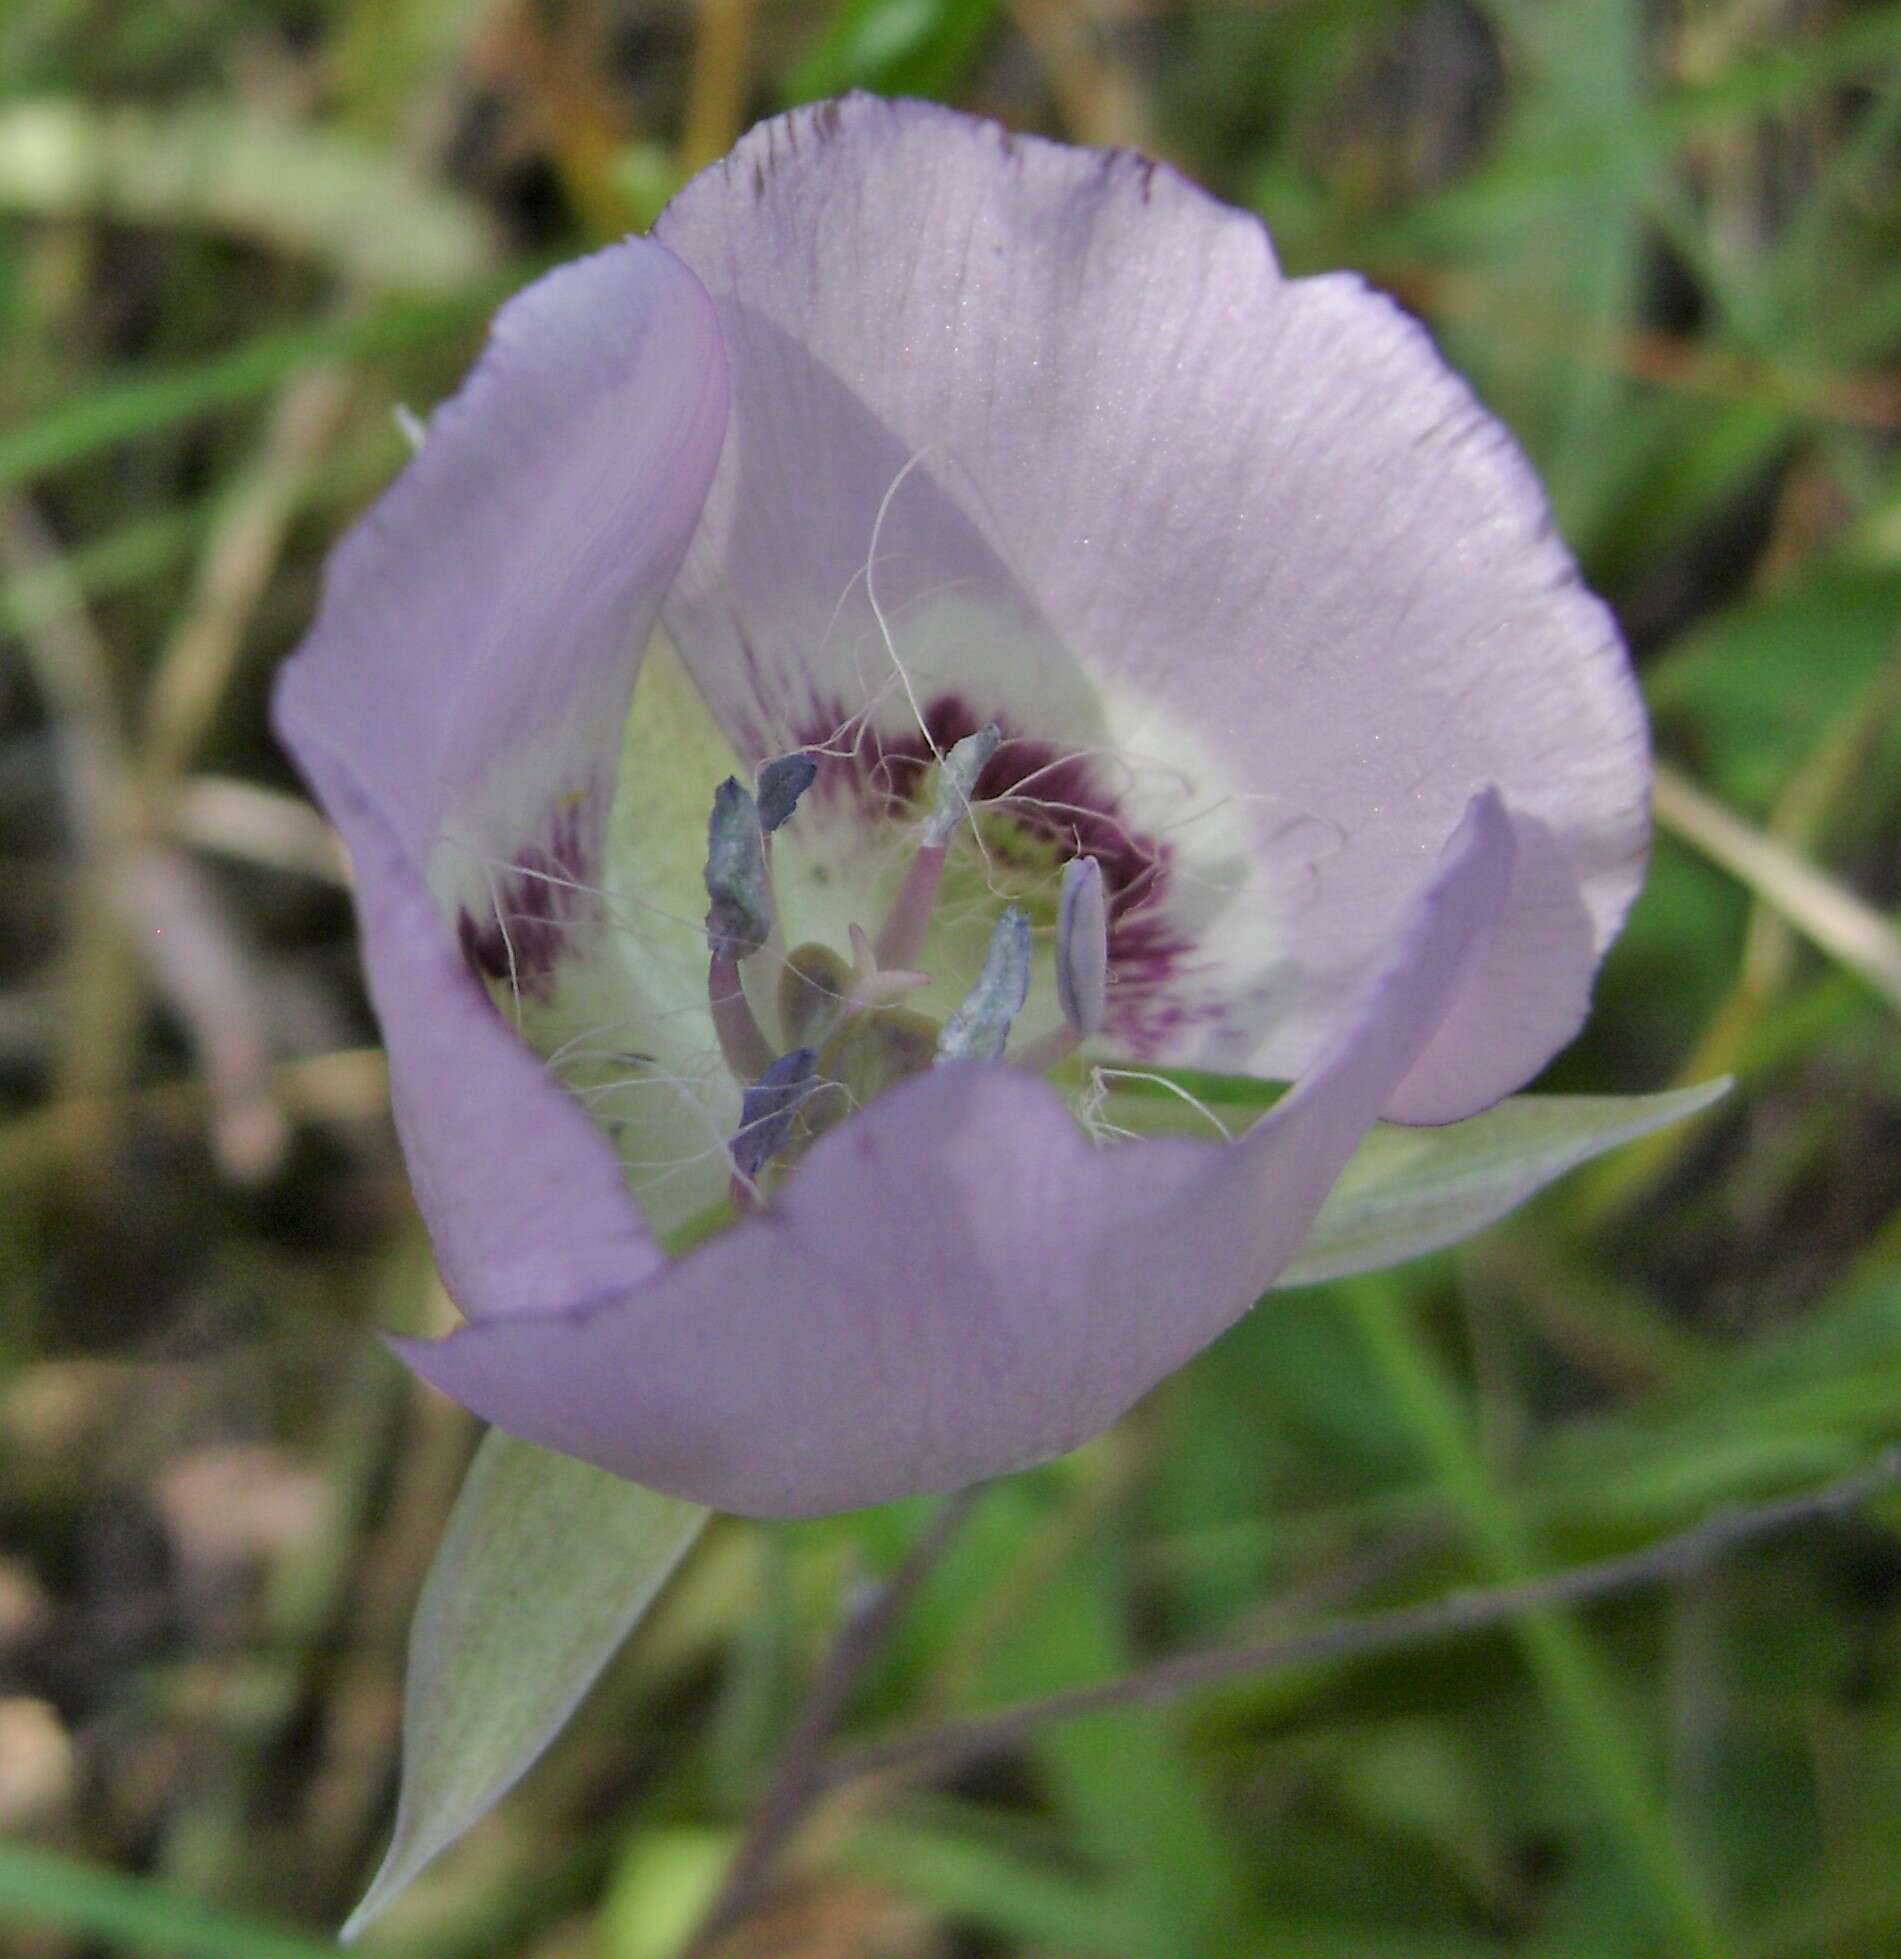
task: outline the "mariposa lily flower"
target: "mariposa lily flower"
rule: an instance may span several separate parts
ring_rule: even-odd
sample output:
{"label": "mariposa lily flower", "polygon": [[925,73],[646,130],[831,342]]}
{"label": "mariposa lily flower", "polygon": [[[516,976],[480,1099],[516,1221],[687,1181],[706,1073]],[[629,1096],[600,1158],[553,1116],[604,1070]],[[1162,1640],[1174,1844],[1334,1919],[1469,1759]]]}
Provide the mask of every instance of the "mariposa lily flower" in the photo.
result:
{"label": "mariposa lily flower", "polygon": [[[1286,1266],[1370,1124],[1465,1118],[1527,1081],[1581,1024],[1594,968],[1639,884],[1647,834],[1645,725],[1617,633],[1556,540],[1525,462],[1406,317],[1352,277],[1283,278],[1262,228],[1149,161],[1028,140],[940,108],[855,98],[770,121],[684,190],[644,239],[549,275],[502,310],[486,354],[396,483],[335,554],[316,626],[281,678],[279,728],[347,841],[402,1143],[448,1290],[470,1324],[442,1341],[394,1343],[417,1373],[506,1430],[695,1501],[747,1513],[817,1513],[965,1483],[1047,1459],[1097,1433],[1239,1317]],[[1244,1134],[1126,1136],[1104,1099],[1128,1078],[1190,1067],[1296,1083]]]}

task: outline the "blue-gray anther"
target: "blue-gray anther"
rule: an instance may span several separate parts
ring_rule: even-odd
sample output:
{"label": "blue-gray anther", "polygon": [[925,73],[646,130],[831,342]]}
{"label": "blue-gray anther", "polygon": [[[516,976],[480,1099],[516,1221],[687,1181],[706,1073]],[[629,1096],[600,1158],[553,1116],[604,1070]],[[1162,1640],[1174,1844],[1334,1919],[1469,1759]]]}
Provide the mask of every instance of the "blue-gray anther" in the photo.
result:
{"label": "blue-gray anther", "polygon": [[936,1061],[994,1060],[1002,1055],[1012,1026],[1028,995],[1031,965],[1031,942],[1027,915],[1013,905],[1005,910],[993,928],[982,971],[972,988],[944,1024],[938,1038]]}
{"label": "blue-gray anther", "polygon": [[801,798],[816,777],[818,766],[816,759],[806,751],[797,751],[767,760],[757,769],[754,790],[759,826],[764,835],[771,835],[793,814]]}
{"label": "blue-gray anther", "polygon": [[816,1052],[810,1047],[799,1047],[778,1058],[743,1095],[740,1127],[729,1147],[737,1171],[750,1181],[788,1143],[798,1108],[811,1093],[817,1067]]}
{"label": "blue-gray anther", "polygon": [[1001,730],[994,722],[955,743],[942,760],[932,811],[925,823],[921,843],[930,849],[946,846],[969,810],[978,780],[1001,743]]}
{"label": "blue-gray anther", "polygon": [[709,821],[704,882],[711,902],[705,922],[713,955],[737,959],[761,948],[771,931],[771,906],[762,835],[753,796],[734,778],[728,777],[717,789]]}
{"label": "blue-gray anther", "polygon": [[1056,929],[1055,970],[1059,1003],[1067,1024],[1081,1036],[1099,1031],[1105,1013],[1108,958],[1106,906],[1101,870],[1096,858],[1078,856],[1065,864]]}

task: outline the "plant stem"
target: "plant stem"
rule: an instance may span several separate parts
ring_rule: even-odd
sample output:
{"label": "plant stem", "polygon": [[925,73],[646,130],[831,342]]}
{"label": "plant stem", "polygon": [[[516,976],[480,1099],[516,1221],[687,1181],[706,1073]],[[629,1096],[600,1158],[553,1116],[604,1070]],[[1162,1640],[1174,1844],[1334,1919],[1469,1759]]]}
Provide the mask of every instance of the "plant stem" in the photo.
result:
{"label": "plant stem", "polygon": [[1014,1748],[1049,1723],[1118,1708],[1168,1704],[1209,1688],[1272,1672],[1378,1656],[1509,1624],[1531,1613],[1548,1612],[1695,1574],[1732,1549],[1820,1520],[1847,1514],[1872,1496],[1901,1483],[1900,1446],[1825,1487],[1755,1507],[1725,1510],[1684,1532],[1638,1550],[1508,1585],[1455,1592],[1419,1604],[1325,1621],[1291,1634],[1177,1655],[1098,1683],[1026,1699],[981,1714],[928,1725],[918,1724],[828,1754],[823,1771],[828,1786],[873,1776],[913,1780]]}
{"label": "plant stem", "polygon": [[982,1491],[979,1485],[949,1497],[910,1548],[892,1577],[851,1605],[814,1676],[772,1776],[755,1807],[720,1889],[682,1955],[682,1959],[704,1959],[727,1933],[750,1916],[763,1897],[778,1857],[830,1780],[826,1773],[826,1745],[892,1628],[959,1532]]}

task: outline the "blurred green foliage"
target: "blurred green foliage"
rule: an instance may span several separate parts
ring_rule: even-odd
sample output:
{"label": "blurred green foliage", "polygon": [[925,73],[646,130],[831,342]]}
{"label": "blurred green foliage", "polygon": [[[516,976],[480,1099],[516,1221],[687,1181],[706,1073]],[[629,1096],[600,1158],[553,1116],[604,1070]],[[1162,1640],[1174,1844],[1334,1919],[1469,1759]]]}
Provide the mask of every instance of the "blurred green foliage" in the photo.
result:
{"label": "blurred green foliage", "polygon": [[[412,1389],[362,1329],[430,1316],[335,878],[261,718],[266,676],[307,618],[324,547],[401,452],[391,410],[450,387],[496,297],[544,263],[647,220],[678,176],[683,136],[851,86],[930,93],[1031,129],[1152,149],[1267,221],[1290,271],[1353,266],[1411,306],[1532,454],[1568,538],[1639,654],[1662,756],[1733,815],[1817,868],[1877,933],[1901,901],[1901,7],[1836,0],[842,0],[483,0],[15,1],[0,23],[0,1829],[0,1944],[27,1955],[316,1951],[367,1880],[387,1825],[403,1629],[472,1439],[462,1418]],[[1278,1296],[1092,1449],[992,1491],[896,1633],[852,1719],[865,1732],[1106,1678],[1166,1654],[1575,1565],[1839,1476],[1901,1436],[1901,1055],[1892,1000],[1816,950],[1773,856],[1721,866],[1668,830],[1589,1027],[1545,1085],[1612,1093],[1733,1069],[1743,1086],[1716,1117],[1631,1148],[1468,1247],[1379,1280]],[[797,1847],[787,1892],[735,1951],[1216,1955],[1733,1954],[1775,1959],[1901,1953],[1901,1500],[1884,1499],[1608,1601],[1348,1662],[1261,1671],[1173,1704],[1062,1721],[934,1786],[846,1788]],[[802,1526],[716,1525],[555,1754],[365,1944],[374,1952],[659,1959],[708,1897],[843,1599],[902,1554],[921,1509]],[[228,936],[271,1066],[259,1081],[203,1080],[191,1015],[158,995],[100,894],[115,849],[181,863]]]}

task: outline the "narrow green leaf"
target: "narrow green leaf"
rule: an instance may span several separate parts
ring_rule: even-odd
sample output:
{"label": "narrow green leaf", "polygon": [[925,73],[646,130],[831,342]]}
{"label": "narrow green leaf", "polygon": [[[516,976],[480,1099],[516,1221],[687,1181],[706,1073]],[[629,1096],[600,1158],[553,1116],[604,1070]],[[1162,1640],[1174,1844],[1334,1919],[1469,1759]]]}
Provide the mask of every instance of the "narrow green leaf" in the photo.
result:
{"label": "narrow green leaf", "polygon": [[[1787,785],[1789,776],[1882,676],[1893,656],[1895,619],[1901,608],[1901,566],[1868,565],[1845,553],[1818,557],[1770,590],[1703,618],[1645,672],[1646,697],[1662,734],[1694,737],[1699,782],[1748,817],[1764,816]],[[1789,687],[1788,674],[1800,670],[1804,686]]]}
{"label": "narrow green leaf", "polygon": [[292,253],[320,257],[368,283],[414,290],[454,290],[494,264],[494,247],[483,215],[460,195],[417,178],[369,146],[336,132],[308,128],[256,111],[205,100],[156,112],[129,106],[99,108],[74,98],[20,101],[0,110],[0,205],[37,216],[88,216],[222,232]]}
{"label": "narrow green leaf", "polygon": [[0,490],[113,445],[264,394],[297,370],[325,360],[375,357],[450,339],[494,307],[524,276],[519,266],[450,297],[394,300],[364,313],[266,333],[234,349],[199,362],[143,371],[108,372],[85,391],[0,434]]}
{"label": "narrow green leaf", "polygon": [[1405,1128],[1381,1124],[1372,1129],[1328,1198],[1300,1254],[1278,1281],[1279,1287],[1305,1285],[1393,1264],[1456,1242],[1487,1226],[1555,1178],[1601,1153],[1706,1108],[1728,1090],[1726,1079],[1647,1097],[1519,1096],[1457,1124],[1436,1128]]}
{"label": "narrow green leaf", "polygon": [[[1369,231],[1382,252],[1429,232],[1442,240],[1452,231],[1481,240],[1488,228],[1510,217],[1527,201],[1668,156],[1686,143],[1754,115],[1789,112],[1806,98],[1848,76],[1878,71],[1901,57],[1901,12],[1886,8],[1852,16],[1831,30],[1737,58],[1710,80],[1652,91],[1627,114],[1588,119],[1525,120],[1524,140],[1482,170],[1458,175],[1446,188],[1399,210]],[[1538,22],[1537,11],[1520,6],[1519,20]]]}
{"label": "narrow green leaf", "polygon": [[780,90],[786,104],[812,101],[857,87],[943,99],[955,91],[979,52],[1000,10],[1000,0],[849,0],[832,17],[817,43],[787,72]]}
{"label": "narrow green leaf", "polygon": [[393,1839],[383,1865],[341,1934],[347,1942],[362,1932],[431,1860],[491,1807],[535,1761],[648,1607],[704,1525],[709,1512],[491,1430],[475,1456],[421,1597],[410,1641],[404,1720],[402,1785]]}
{"label": "narrow green leaf", "polygon": [[875,1822],[857,1832],[843,1854],[845,1863],[972,1925],[1037,1948],[1076,1954],[1121,1955],[1139,1941],[1125,1908],[1098,1882],[1031,1856],[993,1828],[957,1827],[946,1820],[926,1823]]}
{"label": "narrow green leaf", "polygon": [[91,1941],[111,1941],[113,1951],[125,1955],[191,1955],[191,1959],[319,1959],[334,1950],[329,1940],[200,1902],[173,1888],[91,1864],[58,1851],[0,1839],[0,1928],[33,1925]]}
{"label": "narrow green leaf", "polygon": [[[213,524],[230,511],[232,495],[243,493],[241,479],[235,492],[227,485],[190,503],[132,522],[73,549],[51,566],[20,573],[0,584],[0,634],[30,632],[69,612],[76,603],[112,597],[168,573],[187,558]],[[361,440],[310,473],[293,497],[293,508],[328,510],[355,502],[389,476],[407,452],[392,423],[386,435]]]}
{"label": "narrow green leaf", "polygon": [[643,1829],[627,1847],[593,1927],[604,1959],[676,1959],[716,1896],[735,1849],[735,1833],[729,1829],[676,1825]]}
{"label": "narrow green leaf", "polygon": [[[1552,1726],[1622,1855],[1634,1892],[1670,1952],[1712,1959],[1735,1949],[1722,1928],[1703,1873],[1688,1855],[1657,1785],[1654,1738],[1626,1707],[1598,1644],[1565,1608],[1547,1607],[1524,1614],[1513,1627]],[[1389,1280],[1363,1280],[1337,1294],[1359,1331],[1369,1356],[1491,1583],[1519,1584],[1544,1567],[1544,1556],[1510,1489],[1496,1480],[1474,1435],[1470,1410],[1414,1319],[1408,1294]]]}

